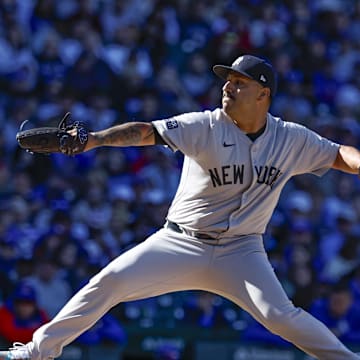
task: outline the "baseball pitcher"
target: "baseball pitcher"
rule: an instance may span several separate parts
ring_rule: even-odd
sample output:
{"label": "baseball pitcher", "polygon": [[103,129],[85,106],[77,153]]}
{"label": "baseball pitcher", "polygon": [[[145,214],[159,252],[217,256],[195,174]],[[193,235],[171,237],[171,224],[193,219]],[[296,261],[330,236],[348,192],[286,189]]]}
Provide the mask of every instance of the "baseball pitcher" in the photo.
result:
{"label": "baseball pitcher", "polygon": [[[323,360],[354,360],[360,358],[340,342],[332,332],[316,319],[290,301],[277,278],[264,250],[262,237],[284,186],[293,175],[310,173],[320,176],[331,168],[357,175],[360,165],[360,152],[353,147],[337,144],[298,124],[287,122],[268,113],[271,102],[276,93],[276,75],[271,65],[261,58],[245,55],[235,60],[231,66],[215,65],[213,71],[225,81],[222,91],[222,107],[211,111],[187,113],[150,123],[134,122],[119,125],[96,132],[86,132],[82,126],[69,127],[62,126],[61,135],[52,136],[58,144],[50,149],[71,155],[103,146],[136,146],[163,145],[185,154],[180,183],[162,228],[139,245],[120,255],[89,281],[62,309],[52,320],[34,333],[32,343],[17,344],[9,350],[1,352],[0,359],[46,360],[60,356],[64,347],[75,339],[118,303],[145,298],[176,291],[196,289],[212,292],[231,300],[250,314],[265,327],[313,357]],[[19,145],[30,151],[47,152],[46,132],[36,132],[37,140],[26,144],[26,138],[33,136],[24,130],[18,134]],[[44,144],[45,148],[39,150],[39,145]]]}

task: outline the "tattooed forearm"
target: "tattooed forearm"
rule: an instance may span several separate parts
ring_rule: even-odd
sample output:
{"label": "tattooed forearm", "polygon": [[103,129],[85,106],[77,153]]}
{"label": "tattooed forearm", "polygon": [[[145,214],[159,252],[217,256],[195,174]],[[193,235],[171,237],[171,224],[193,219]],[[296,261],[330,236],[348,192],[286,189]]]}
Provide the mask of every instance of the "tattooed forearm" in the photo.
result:
{"label": "tattooed forearm", "polygon": [[154,144],[154,133],[152,125],[149,123],[134,122],[115,126],[98,132],[92,133],[94,147],[101,146],[137,146],[150,145]]}
{"label": "tattooed forearm", "polygon": [[102,132],[98,136],[102,142],[103,145],[123,145],[125,146],[134,144],[138,144],[142,137],[141,134],[141,129],[138,125],[130,124],[125,124],[115,127],[111,128]]}

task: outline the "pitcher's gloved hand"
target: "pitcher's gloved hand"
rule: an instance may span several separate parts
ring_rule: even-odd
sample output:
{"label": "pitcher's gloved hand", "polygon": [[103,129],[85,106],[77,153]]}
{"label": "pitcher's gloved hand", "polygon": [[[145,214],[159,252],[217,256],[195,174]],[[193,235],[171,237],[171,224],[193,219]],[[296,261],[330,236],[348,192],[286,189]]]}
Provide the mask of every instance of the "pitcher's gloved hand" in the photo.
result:
{"label": "pitcher's gloved hand", "polygon": [[81,123],[77,121],[69,124],[67,122],[70,117],[70,113],[68,111],[59,123],[58,127],[40,127],[27,130],[22,130],[27,121],[23,122],[16,137],[20,147],[32,153],[48,154],[61,152],[67,155],[72,156],[83,152],[88,140],[88,129]]}

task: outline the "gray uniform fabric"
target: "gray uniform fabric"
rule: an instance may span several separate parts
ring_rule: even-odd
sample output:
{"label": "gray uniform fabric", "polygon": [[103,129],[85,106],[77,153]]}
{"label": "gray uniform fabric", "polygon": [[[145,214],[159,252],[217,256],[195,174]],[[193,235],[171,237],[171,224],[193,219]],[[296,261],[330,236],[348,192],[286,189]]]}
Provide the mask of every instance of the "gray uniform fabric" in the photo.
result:
{"label": "gray uniform fabric", "polygon": [[[299,125],[284,122],[268,114],[266,130],[254,143],[233,124],[221,109],[210,112],[193,113],[154,122],[156,129],[174,151],[179,150],[185,154],[184,166],[178,191],[169,210],[168,219],[184,228],[186,232],[178,232],[164,227],[140,244],[116,258],[75,295],[52,321],[35,332],[32,345],[32,360],[41,360],[59,356],[63,347],[71,342],[115,305],[121,302],[145,298],[175,291],[198,289],[216,293],[229,299],[251,314],[260,323],[315,358],[323,360],[351,360],[359,358],[342,344],[324,325],[306,312],[294,306],[282,288],[267,258],[261,236],[273,211],[283,186],[292,175],[308,172],[321,175],[333,164],[338,150],[338,145],[327,140]],[[191,231],[208,234],[209,238],[201,238],[191,235]]]}
{"label": "gray uniform fabric", "polygon": [[200,230],[214,237],[234,237],[242,235],[263,233],[277,203],[281,190],[291,176],[306,173],[323,175],[333,163],[338,150],[338,145],[320,136],[299,124],[285,122],[268,114],[265,132],[253,143],[220,108],[213,111],[185,114],[166,120],[153,121],[153,123],[159,133],[174,151],[179,150],[185,154],[182,175],[178,190],[169,211],[168,218],[182,226],[194,230]]}

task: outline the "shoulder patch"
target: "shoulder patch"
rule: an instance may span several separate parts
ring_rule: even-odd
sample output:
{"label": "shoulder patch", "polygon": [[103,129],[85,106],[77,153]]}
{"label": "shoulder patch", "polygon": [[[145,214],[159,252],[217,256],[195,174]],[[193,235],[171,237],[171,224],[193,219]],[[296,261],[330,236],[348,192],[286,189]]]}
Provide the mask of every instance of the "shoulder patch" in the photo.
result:
{"label": "shoulder patch", "polygon": [[178,128],[178,124],[177,120],[168,120],[167,122],[166,120],[166,125],[169,130],[173,129]]}

